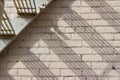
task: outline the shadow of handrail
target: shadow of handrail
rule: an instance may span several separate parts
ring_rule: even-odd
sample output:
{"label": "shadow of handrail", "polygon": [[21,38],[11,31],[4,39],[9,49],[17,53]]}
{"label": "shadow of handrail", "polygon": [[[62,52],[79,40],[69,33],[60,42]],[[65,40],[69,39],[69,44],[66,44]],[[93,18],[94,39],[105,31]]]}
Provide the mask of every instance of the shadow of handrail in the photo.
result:
{"label": "shadow of handrail", "polygon": [[[22,68],[20,69],[25,69],[30,71],[32,74],[37,80],[42,79],[41,76],[45,76],[43,77],[48,76],[45,78],[49,80],[49,78],[50,80],[52,76],[54,79],[54,80],[58,80],[58,77],[57,79],[58,76],[55,76],[43,62],[39,60],[39,59],[36,55],[31,52],[29,53],[31,54],[26,54],[18,55],[18,56],[14,54],[10,54],[9,52],[3,52],[6,54],[3,55],[2,53],[0,59],[0,63],[2,66],[2,63],[7,64],[12,62],[15,63],[10,65],[10,66],[8,64],[7,68],[8,66],[10,67],[8,68],[7,69],[8,72],[7,72],[2,73],[8,76],[5,78],[4,75],[0,78],[0,79],[5,80],[8,78],[8,79],[15,80],[12,76],[8,73],[12,68],[16,63],[21,62],[22,62],[22,64],[27,68]],[[13,60],[14,58],[14,61],[12,61],[7,58],[12,57]],[[0,69],[0,74],[2,70],[3,70],[5,69]],[[7,61],[6,63],[4,59],[8,60],[7,59],[9,60]],[[20,76],[22,75],[20,74],[16,74]],[[38,63],[35,62],[36,60],[37,62]],[[28,61],[27,63],[25,62]],[[15,69],[17,69],[16,67]]]}
{"label": "shadow of handrail", "polygon": [[[70,21],[65,20],[67,24],[71,25],[72,22],[72,26],[74,26],[78,32],[75,33],[79,34],[79,36],[83,38],[91,47],[92,48],[100,55],[102,56],[103,60],[104,61],[110,62],[109,63],[108,67],[105,69],[105,75],[108,75],[106,73],[108,73],[110,71],[108,71],[109,69],[108,68],[111,68],[111,70],[113,65],[115,67],[120,66],[119,64],[115,64],[115,63],[111,61],[114,61],[120,58],[119,57],[118,55],[117,57],[117,53],[120,53],[115,49],[116,48],[107,41],[98,33],[97,32],[94,28],[85,21],[79,14],[74,11],[70,9],[68,11],[73,14],[72,15],[71,17],[67,12],[65,18],[71,18],[69,19],[74,18],[72,19],[77,18],[79,19],[77,20],[70,20],[72,21],[68,20]],[[87,31],[85,32],[89,34],[83,34],[79,33],[81,30],[80,26],[85,28],[90,27],[90,29],[88,33]],[[120,75],[119,70],[119,69],[114,69],[119,73]],[[64,16],[61,15],[63,19],[64,19]],[[102,48],[98,48],[101,46],[102,46]],[[110,56],[105,56],[107,54]],[[68,14],[69,16],[67,16]]]}
{"label": "shadow of handrail", "polygon": [[[64,45],[65,46],[69,46],[56,34],[53,35],[57,36],[57,39],[64,44],[62,45],[61,45],[60,44],[55,41],[51,42],[53,41],[49,42],[51,41],[47,41],[43,39],[42,39],[50,48],[51,44],[52,46],[56,46],[55,48],[54,47],[50,49],[69,67],[69,69],[73,71],[76,75],[77,76],[81,79],[83,78],[81,77],[86,77],[87,80],[91,80],[92,78],[88,76],[94,76],[99,77],[86,63],[85,64],[81,57],[77,54],[71,49],[69,48],[61,47],[59,47]],[[85,71],[83,70],[84,68],[87,69],[89,69],[89,71]],[[65,35],[61,36],[64,38],[65,38]],[[52,32],[52,31],[49,30],[49,32],[53,33]],[[58,46],[55,45],[59,45],[61,46]],[[100,80],[102,80],[101,78]]]}
{"label": "shadow of handrail", "polygon": [[[113,45],[112,45],[107,41],[98,33],[97,32],[92,26],[93,25],[90,25],[77,13],[69,8],[69,10],[68,8],[66,14],[64,10],[63,13],[64,11],[63,15],[61,14],[62,19],[66,21],[66,23],[70,25],[72,24],[72,26],[76,26],[75,27],[78,32],[76,32],[78,34],[94,49],[98,54],[102,56],[104,62],[105,61],[109,62],[109,64],[107,68],[105,70],[106,73],[103,74],[107,75],[107,73],[111,72],[107,70],[112,69],[114,68],[112,67],[117,68],[119,66],[120,66],[119,64],[115,64],[114,61],[118,60],[117,59],[119,60],[119,56],[117,56],[119,52],[120,51],[117,51]],[[83,27],[85,28],[90,27],[90,30],[88,31],[85,32],[89,34],[84,34],[78,33],[81,32],[81,28],[79,26]],[[113,69],[116,70],[120,75],[119,70],[119,69]],[[72,19],[68,21],[64,19],[70,19]],[[69,12],[70,13],[72,13],[71,17],[70,15]],[[102,48],[98,48],[101,46],[102,46]],[[108,54],[108,56],[104,56],[107,54]],[[73,19],[78,18],[75,20]],[[71,3],[70,6],[72,3],[71,1]],[[65,14],[65,18],[64,17]],[[111,21],[110,23],[112,23]]]}
{"label": "shadow of handrail", "polygon": [[[83,39],[84,40],[92,47],[90,48],[94,48],[94,50],[100,55],[103,57],[103,61],[106,61],[110,63],[108,67],[104,70],[106,70],[104,74],[98,75],[86,64],[84,62],[81,55],[79,57],[71,48],[61,47],[58,46],[58,47],[55,45],[61,45],[56,42],[57,41],[51,42],[47,42],[46,40],[42,39],[59,57],[76,75],[77,76],[83,77],[82,76],[89,78],[86,80],[90,80],[92,79],[87,77],[90,77],[87,75],[91,74],[91,76],[98,76],[96,77],[102,76],[106,77],[108,72],[110,71],[106,69],[108,68],[112,68],[110,67],[115,66],[115,69],[117,65],[118,67],[119,65],[114,63],[114,62],[112,63],[111,61],[114,61],[116,58],[119,59],[119,57],[115,57],[114,58],[113,53],[108,53],[114,50],[115,53],[120,53],[113,47],[115,46],[113,46],[109,43],[98,33],[97,32],[94,28],[90,25],[77,13],[70,9],[69,8],[69,12],[71,12],[75,15],[70,16],[67,16],[67,18],[74,17],[72,18],[76,17],[82,20],[75,20],[73,25],[73,20],[69,21],[66,21],[70,26],[72,22],[72,26],[77,29],[75,29],[75,33],[79,34]],[[36,64],[34,63],[30,63],[29,65],[23,64],[26,65],[27,67],[30,66],[37,68],[37,67],[39,68],[44,67],[48,69],[45,71],[43,71],[43,75],[47,75],[52,74],[52,76],[54,76],[44,64],[31,52],[31,54],[30,53],[25,56],[26,55],[19,56],[18,60],[23,60],[21,59],[27,60],[31,60],[29,61],[36,60],[40,62],[40,63]],[[61,42],[62,42],[61,46],[66,45],[64,46],[69,46],[58,36],[62,36],[60,37],[65,38],[70,39],[68,38],[64,35],[63,36],[64,32],[62,35],[58,34],[55,33],[55,34],[59,40]],[[89,27],[90,27],[90,28],[89,32],[86,31],[86,33],[90,33],[91,34],[81,34],[78,32],[82,30],[81,29],[80,26],[85,28],[85,29]],[[39,75],[36,70],[30,70],[33,74],[34,76]],[[103,56],[107,53],[108,55],[112,54],[112,57],[107,57]],[[81,68],[85,68],[90,70],[87,72],[83,72],[85,71]],[[50,45],[53,45],[57,47],[55,48],[51,48]],[[48,31],[52,33],[52,32],[49,27],[48,30]],[[104,47],[99,49],[98,49],[100,45],[101,46]],[[64,15],[63,17],[61,13],[61,16],[64,20]],[[116,69],[115,70],[119,72],[119,71],[120,70]],[[34,55],[30,57],[29,55],[30,55]],[[67,14],[69,15],[69,13],[65,13]],[[98,80],[102,80],[104,79],[100,79]],[[79,62],[83,62],[84,63],[81,63]],[[110,48],[107,47],[110,46]],[[113,48],[113,50],[110,49]],[[106,48],[108,49],[103,49]],[[78,63],[74,63],[77,62],[78,62]],[[94,33],[94,37],[93,35]],[[20,47],[19,45],[18,47]],[[95,48],[93,47],[97,47]],[[40,38],[41,40],[41,37]],[[61,53],[58,53],[59,52]]]}
{"label": "shadow of handrail", "polygon": [[110,24],[110,26],[112,26],[116,31],[120,32],[120,26],[119,28],[120,22],[118,19],[120,19],[120,14],[111,7],[108,3],[103,0],[100,1],[100,3],[97,2],[99,1],[92,0],[92,3],[94,4],[100,4],[100,6],[96,8],[97,7],[93,7],[94,6],[89,2],[91,1],[84,1],[91,7],[93,8],[92,9],[96,11],[102,18]]}

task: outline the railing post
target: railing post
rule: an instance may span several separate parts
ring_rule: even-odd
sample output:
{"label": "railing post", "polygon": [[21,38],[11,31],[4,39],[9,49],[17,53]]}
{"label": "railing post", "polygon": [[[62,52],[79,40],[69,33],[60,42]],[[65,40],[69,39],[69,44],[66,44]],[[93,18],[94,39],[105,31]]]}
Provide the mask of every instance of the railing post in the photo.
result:
{"label": "railing post", "polygon": [[0,32],[1,30],[2,21],[3,13],[3,0],[0,0]]}

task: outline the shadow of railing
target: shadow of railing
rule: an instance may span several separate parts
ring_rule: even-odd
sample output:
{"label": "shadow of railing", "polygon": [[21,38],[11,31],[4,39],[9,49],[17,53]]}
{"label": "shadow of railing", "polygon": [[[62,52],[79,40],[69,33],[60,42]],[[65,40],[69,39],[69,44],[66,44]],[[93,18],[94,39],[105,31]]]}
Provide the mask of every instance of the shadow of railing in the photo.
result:
{"label": "shadow of railing", "polygon": [[[38,80],[43,78],[42,77],[46,77],[46,79],[48,79],[48,80],[51,79],[51,76],[53,79],[58,80],[58,78],[57,78],[58,76],[56,76],[49,70],[49,67],[47,66],[42,61],[40,61],[39,57],[36,56],[34,53],[30,52],[30,54],[26,55],[23,56],[20,60],[24,62],[24,61],[29,61],[27,64],[22,63],[26,66],[26,67],[32,74]],[[47,77],[46,76],[47,76]]]}
{"label": "shadow of railing", "polygon": [[[32,78],[34,76],[37,80],[41,79],[41,76],[45,76],[43,77],[48,76],[44,79],[50,80],[50,79],[54,80],[52,79],[57,80],[59,80],[56,78],[58,77],[54,75],[43,62],[40,61],[38,57],[36,57],[36,55],[32,53],[30,54],[22,54],[22,56],[20,51],[19,53],[21,54],[17,56],[16,54],[18,53],[12,55],[12,53],[8,52],[3,52],[5,51],[1,52],[5,54],[1,54],[0,59],[0,64],[4,63],[3,59],[4,61],[5,59],[8,60],[8,61],[5,62],[5,66],[2,68],[0,68],[0,75],[1,75],[0,79],[3,80],[8,80],[6,79],[10,80],[8,79],[12,80],[16,80],[12,77],[14,76],[18,76],[17,75],[22,76],[18,74],[16,75],[13,75],[9,74],[9,72],[15,64],[18,62],[22,62],[26,67],[26,69],[29,68],[29,70],[32,74],[33,75]],[[13,64],[8,68],[7,67],[6,63],[7,64],[12,61],[9,61],[9,58],[11,56],[13,60],[13,62],[17,62],[15,63]],[[24,61],[30,61],[32,62],[28,62],[27,64],[24,64]],[[2,72],[3,68],[4,69],[7,69],[3,74]],[[17,48],[21,49],[21,48],[18,44]],[[18,41],[16,41],[14,42],[13,41],[13,45],[14,47],[14,43],[15,43]],[[38,61],[38,63],[37,64],[33,61]],[[10,48],[9,50],[10,47],[10,45],[7,49],[8,49],[9,52]],[[7,76],[7,77],[4,76],[8,75]]]}
{"label": "shadow of railing", "polygon": [[[109,62],[109,64],[105,71],[104,75],[108,75],[106,73],[110,72],[108,70],[112,69],[114,67],[115,69],[113,70],[116,70],[120,75],[119,71],[118,66],[120,66],[119,64],[115,64],[114,61],[118,60],[119,62],[119,57],[118,55],[119,51],[117,51],[113,45],[112,45],[107,41],[98,33],[97,32],[92,26],[93,25],[89,25],[79,14],[74,11],[70,9],[68,11],[69,13],[66,12],[66,15],[65,12],[62,16],[61,14],[62,19],[66,19],[66,18],[68,19],[72,19],[68,21],[66,20],[65,20],[67,24],[71,25],[75,27],[77,31],[75,31],[78,35],[79,33],[79,36],[83,38],[91,47],[92,48],[100,55],[102,56],[103,60],[104,61]],[[81,32],[81,27],[84,27],[85,29],[89,27],[91,28],[87,31],[88,30],[84,31],[89,34],[84,34],[86,33],[82,34],[78,32]],[[70,15],[69,12],[70,13],[72,13],[71,17]],[[75,19],[76,17],[76,20],[71,20],[74,19]],[[65,15],[65,18],[64,17]],[[103,48],[100,48],[101,47]]]}
{"label": "shadow of railing", "polygon": [[98,13],[103,19],[109,23],[109,26],[113,27],[116,31],[120,32],[120,26],[119,28],[120,23],[119,18],[120,20],[120,15],[117,11],[113,10],[115,9],[111,7],[108,3],[103,0],[99,1],[92,0],[92,3],[95,4],[99,4],[100,6],[96,8],[97,7],[93,7],[93,5],[91,3],[91,1],[84,1],[91,7],[93,8],[92,9]]}
{"label": "shadow of railing", "polygon": [[[63,18],[70,26],[72,23],[72,26],[75,26],[77,31],[75,32],[78,34],[88,43],[91,47],[92,48],[103,57],[103,61],[105,61],[109,62],[109,64],[107,68],[106,69],[106,70],[108,69],[112,69],[114,68],[112,67],[117,68],[113,70],[117,70],[118,73],[119,71],[118,66],[120,66],[119,64],[117,64],[115,65],[114,61],[119,60],[119,56],[118,55],[119,51],[117,51],[113,45],[112,45],[107,41],[98,33],[97,32],[92,26],[93,25],[89,25],[79,14],[74,11],[70,9],[69,10],[67,9],[66,15],[65,12],[66,11],[63,11],[64,13],[62,16],[61,14],[62,20]],[[90,27],[91,28],[87,31],[85,32],[89,34],[82,34],[78,32],[81,32],[81,28],[82,27],[86,28]],[[65,20],[66,19],[72,19],[70,20],[69,21]],[[106,72],[105,74],[109,72],[109,71],[104,71]],[[76,20],[71,20],[73,19],[75,19],[76,17]],[[68,14],[71,13],[72,13],[72,15]],[[98,48],[100,47],[102,46],[102,48]],[[65,16],[65,18],[64,18],[64,14]],[[60,12],[62,13],[62,11]],[[78,26],[82,26],[80,27]]]}
{"label": "shadow of railing", "polygon": [[[41,76],[44,77],[49,80],[50,78],[51,80],[51,76],[54,80],[58,80],[57,77],[59,76],[55,76],[49,69],[48,66],[47,66],[41,61],[40,61],[39,57],[37,57],[34,53],[30,52],[29,54],[29,52],[27,53],[25,52],[24,54],[20,52],[17,52],[21,54],[17,55],[17,53],[3,52],[6,54],[2,55],[4,54],[1,54],[0,61],[1,66],[3,62],[4,63],[3,66],[4,64],[3,68],[0,68],[0,77],[1,75],[0,79],[3,80],[9,79],[14,80],[16,80],[12,77],[15,76],[21,76],[25,75],[20,73],[19,75],[19,71],[20,70],[27,70],[31,73],[25,74],[32,77],[33,77],[38,80],[41,79],[42,79]],[[22,64],[26,67],[24,68],[19,69],[18,68],[20,67],[15,67],[14,69],[18,69],[18,74],[14,75],[9,74],[9,72],[14,66],[15,65],[20,62],[21,62],[22,62]],[[10,63],[11,63],[11,65],[7,65]],[[5,68],[5,72],[4,70]],[[27,61],[29,62],[26,62]],[[8,77],[5,77],[6,76]]]}
{"label": "shadow of railing", "polygon": [[[96,74],[91,68],[92,67],[90,67],[84,62],[80,56],[81,55],[76,54],[71,48],[66,48],[62,46],[69,46],[56,34],[53,35],[58,37],[56,38],[60,41],[58,42],[62,42],[63,45],[61,45],[56,41],[58,40],[54,41],[47,41],[43,39],[42,39],[50,48],[52,44],[52,46],[56,46],[50,49],[62,60],[60,61],[63,61],[69,68],[69,69],[73,71],[77,78],[78,76],[81,80],[83,76],[84,77],[88,80],[91,80],[93,76],[99,77],[100,76]],[[88,71],[82,70],[84,69],[88,69]],[[62,35],[64,36],[60,36],[63,37],[65,38],[65,35]],[[68,39],[67,36],[66,38]],[[100,80],[102,80],[101,78]],[[51,32],[52,34],[52,31]],[[61,46],[63,47],[60,47]]]}
{"label": "shadow of railing", "polygon": [[[92,48],[100,55],[102,56],[103,60],[104,61],[109,62],[109,66],[105,69],[105,73],[100,74],[102,75],[97,75],[92,69],[92,68],[87,65],[82,59],[82,56],[77,54],[69,47],[67,48],[63,46],[68,46],[59,36],[63,37],[61,38],[65,38],[70,39],[63,33],[61,31],[62,35],[56,32],[55,35],[59,41],[60,43],[56,43],[58,42],[57,41],[49,42],[41,38],[46,36],[39,36],[39,39],[42,39],[48,46],[52,50],[56,53],[56,54],[69,68],[71,70],[76,74],[76,76],[80,77],[80,79],[82,80],[81,76],[82,77],[86,77],[88,79],[86,80],[90,80],[93,78],[88,78],[93,76],[97,77],[102,76],[106,77],[109,72],[110,68],[114,67],[114,71],[115,69],[118,73],[119,71],[120,70],[116,68],[120,66],[120,65],[113,62],[117,59],[119,60],[119,56],[115,55],[113,56],[114,53],[119,53],[115,48],[114,46],[113,46],[107,41],[98,33],[97,32],[94,28],[90,25],[77,13],[70,9],[69,8],[69,12],[73,13],[72,14],[71,16],[69,13],[64,14],[64,15],[61,14],[61,16],[63,19],[66,17],[71,19],[70,21],[66,21],[67,24],[70,25],[74,26],[75,33],[80,34],[78,35],[84,39],[90,46]],[[39,70],[44,67],[46,70],[43,69],[41,75],[47,75],[57,77],[48,69],[50,68],[46,67],[44,63],[38,59],[34,53],[31,52],[23,55],[18,55],[20,56],[16,59],[19,61],[31,61],[30,63],[26,64],[23,63],[35,77],[40,76],[40,73],[38,73]],[[85,28],[85,29],[85,33],[89,33],[87,34],[81,34],[80,32],[82,31],[81,28]],[[74,22],[71,18],[76,18],[74,17],[81,19],[79,20],[74,20]],[[50,26],[48,29],[49,32],[53,33],[50,29]],[[34,63],[34,61],[38,61],[40,63]],[[103,80],[103,78],[99,78],[99,80]],[[87,28],[90,27],[90,28],[88,31],[86,28]],[[106,54],[112,56],[105,56]],[[51,45],[55,46],[56,47],[51,47]],[[89,70],[87,71],[83,70],[85,69]],[[9,53],[10,56],[14,56],[12,55]],[[31,68],[36,68],[34,69],[29,69]],[[20,47],[22,46],[18,46],[16,47]],[[13,64],[12,68],[15,64]],[[98,48],[101,47],[102,45],[102,48]],[[16,57],[15,55],[14,60]],[[58,30],[60,31],[59,28]],[[62,43],[61,45],[61,41]],[[35,44],[34,42],[33,44]],[[31,46],[33,46],[32,44]],[[112,51],[111,49],[112,47]],[[55,79],[57,80],[57,78]],[[7,55],[6,56],[7,58]],[[65,17],[64,16],[65,15]]]}

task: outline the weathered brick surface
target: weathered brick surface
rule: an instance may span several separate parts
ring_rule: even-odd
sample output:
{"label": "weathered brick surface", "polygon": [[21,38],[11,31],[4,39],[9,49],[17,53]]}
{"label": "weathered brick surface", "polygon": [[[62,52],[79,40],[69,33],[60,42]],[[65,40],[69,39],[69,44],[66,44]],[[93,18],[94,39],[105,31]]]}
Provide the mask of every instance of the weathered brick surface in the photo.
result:
{"label": "weathered brick surface", "polygon": [[[50,4],[35,21],[30,24],[15,40],[3,53],[3,54],[5,54],[0,56],[0,80],[119,80],[120,78],[120,70],[119,72],[120,66],[120,27],[119,29],[120,23],[120,1],[118,0],[56,0]],[[12,4],[11,2],[8,6]]]}

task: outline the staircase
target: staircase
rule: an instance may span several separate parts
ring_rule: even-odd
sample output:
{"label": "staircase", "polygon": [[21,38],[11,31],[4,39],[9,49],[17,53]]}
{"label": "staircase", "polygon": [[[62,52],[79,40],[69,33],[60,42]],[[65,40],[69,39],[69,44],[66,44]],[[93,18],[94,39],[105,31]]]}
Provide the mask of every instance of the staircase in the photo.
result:
{"label": "staircase", "polygon": [[38,17],[38,13],[40,13],[42,9],[43,9],[53,0],[4,0],[6,1],[2,2],[2,8],[4,5],[3,11],[2,9],[3,13],[1,14],[0,14],[2,17],[0,32],[0,53],[13,39],[14,41],[14,39],[26,26],[36,18],[37,15]]}

